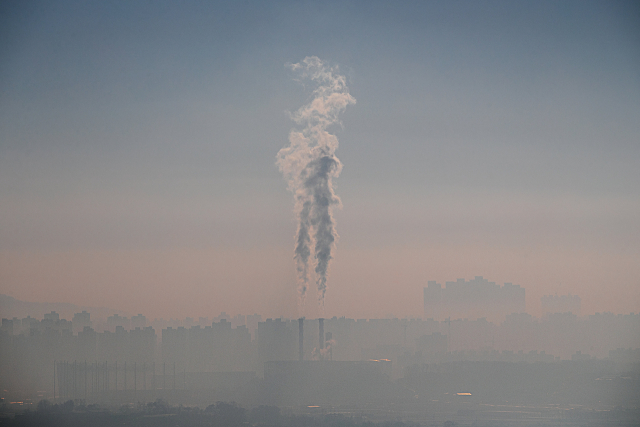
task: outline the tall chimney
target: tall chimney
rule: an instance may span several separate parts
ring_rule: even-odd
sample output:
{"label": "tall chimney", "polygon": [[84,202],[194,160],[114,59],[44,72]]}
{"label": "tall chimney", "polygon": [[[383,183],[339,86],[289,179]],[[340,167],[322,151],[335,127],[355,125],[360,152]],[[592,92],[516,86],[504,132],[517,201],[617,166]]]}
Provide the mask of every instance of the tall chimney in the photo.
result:
{"label": "tall chimney", "polygon": [[303,361],[303,331],[304,327],[303,326],[304,322],[304,318],[303,317],[298,319],[299,327],[299,361]]}
{"label": "tall chimney", "polygon": [[323,349],[324,347],[324,318],[319,318],[319,349]]}

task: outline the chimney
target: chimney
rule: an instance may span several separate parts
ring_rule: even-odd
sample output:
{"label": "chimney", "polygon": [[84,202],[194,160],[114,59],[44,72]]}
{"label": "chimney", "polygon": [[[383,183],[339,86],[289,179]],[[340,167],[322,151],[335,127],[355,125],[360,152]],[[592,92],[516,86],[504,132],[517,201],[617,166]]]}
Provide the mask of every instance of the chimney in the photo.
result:
{"label": "chimney", "polygon": [[323,349],[324,347],[324,318],[319,318],[319,349]]}
{"label": "chimney", "polygon": [[304,319],[303,317],[298,319],[299,327],[299,361],[303,361],[303,328]]}

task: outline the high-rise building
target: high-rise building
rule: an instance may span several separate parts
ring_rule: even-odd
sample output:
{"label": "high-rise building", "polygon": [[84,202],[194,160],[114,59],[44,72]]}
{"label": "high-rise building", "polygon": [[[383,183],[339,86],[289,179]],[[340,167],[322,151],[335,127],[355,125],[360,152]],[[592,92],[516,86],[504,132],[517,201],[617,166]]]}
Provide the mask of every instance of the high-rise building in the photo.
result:
{"label": "high-rise building", "polygon": [[80,313],[75,313],[72,320],[73,330],[74,333],[78,333],[84,330],[85,326],[86,327],[92,328],[92,323],[90,319],[90,313],[84,310]]}
{"label": "high-rise building", "polygon": [[139,315],[133,316],[131,318],[131,329],[140,328],[145,328],[147,325],[146,317],[141,314],[137,314]]}
{"label": "high-rise building", "polygon": [[423,288],[424,308],[424,318],[429,319],[440,320],[440,316],[441,296],[442,292],[441,285],[433,281],[428,281],[428,287]]}
{"label": "high-rise building", "polygon": [[52,311],[49,313],[45,313],[44,316],[44,320],[49,320],[53,322],[59,321],[60,320],[58,312]]}

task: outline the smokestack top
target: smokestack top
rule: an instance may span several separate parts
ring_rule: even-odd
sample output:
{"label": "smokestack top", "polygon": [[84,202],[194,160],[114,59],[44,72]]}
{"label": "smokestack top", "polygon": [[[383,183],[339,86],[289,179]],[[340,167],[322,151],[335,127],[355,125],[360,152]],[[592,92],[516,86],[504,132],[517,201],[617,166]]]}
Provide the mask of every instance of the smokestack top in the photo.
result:
{"label": "smokestack top", "polygon": [[324,347],[324,318],[320,318],[318,319],[319,323],[319,349],[323,349]]}

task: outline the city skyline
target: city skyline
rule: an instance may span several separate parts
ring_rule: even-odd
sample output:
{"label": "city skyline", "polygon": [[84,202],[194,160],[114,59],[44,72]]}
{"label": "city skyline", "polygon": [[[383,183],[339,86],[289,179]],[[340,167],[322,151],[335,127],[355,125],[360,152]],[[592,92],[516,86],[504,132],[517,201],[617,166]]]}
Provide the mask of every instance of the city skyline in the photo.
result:
{"label": "city skyline", "polygon": [[[575,406],[580,405],[582,419],[593,421],[594,415],[618,426],[621,419],[637,423],[640,313],[579,316],[565,309],[575,310],[580,298],[573,295],[543,297],[540,303],[546,303],[546,315],[539,319],[520,311],[487,320],[481,308],[496,310],[495,302],[518,309],[524,301],[525,290],[506,282],[502,287],[477,276],[469,281],[448,282],[444,288],[432,281],[425,290],[425,318],[356,319],[347,317],[293,319],[221,314],[215,318],[149,319],[140,313],[130,318],[115,314],[99,321],[86,311],[76,312],[69,322],[53,310],[40,317],[3,318],[0,330],[0,405],[17,420],[36,410],[37,416],[50,420],[60,413],[84,414],[102,408],[109,412],[149,411],[159,406],[182,405],[192,414],[215,405],[241,405],[259,409],[269,405],[288,406],[293,413],[313,408],[331,415],[352,413],[367,418],[382,410],[385,418],[414,419],[433,424],[435,418],[477,423],[479,418],[505,420],[508,411],[519,422],[542,419],[576,419]],[[428,318],[429,302],[439,302],[440,319]]]}
{"label": "city skyline", "polygon": [[[36,359],[123,360],[181,359],[184,365],[191,356],[220,366],[190,368],[189,372],[211,372],[262,371],[262,362],[282,360],[332,360],[353,361],[363,359],[392,360],[396,376],[403,367],[430,361],[439,362],[446,360],[491,360],[502,357],[509,361],[546,362],[580,359],[605,359],[622,350],[629,351],[631,356],[640,353],[635,336],[640,320],[640,313],[621,314],[603,313],[581,317],[569,312],[549,312],[539,319],[525,313],[513,313],[496,322],[485,318],[410,318],[357,319],[346,317],[289,319],[285,318],[264,318],[260,315],[237,315],[232,317],[223,312],[217,318],[149,319],[139,313],[135,322],[122,323],[91,319],[91,312],[74,313],[72,320],[63,319],[54,310],[41,317],[3,318],[0,334],[6,345],[21,347],[31,342],[29,356]],[[56,357],[44,350],[53,344],[63,356]],[[259,351],[263,353],[259,363],[247,354]],[[16,362],[5,358],[2,362],[4,369]],[[131,357],[131,347],[140,355]],[[407,351],[415,351],[415,356],[408,357]],[[225,354],[224,358],[215,356],[214,352]]]}
{"label": "city skyline", "polygon": [[[378,319],[417,319],[442,321],[449,320],[472,320],[485,319],[493,323],[500,323],[509,315],[525,314],[535,319],[543,319],[554,313],[569,313],[578,317],[587,317],[594,314],[634,315],[635,311],[631,313],[604,311],[586,314],[581,312],[581,297],[577,295],[544,295],[538,300],[534,302],[526,298],[526,289],[517,284],[506,282],[501,286],[479,275],[468,281],[462,278],[452,281],[446,281],[443,285],[435,281],[429,281],[422,289],[422,312],[418,315],[403,316],[388,312],[383,316],[351,316],[345,313],[326,317],[339,318]],[[242,324],[246,319],[254,317],[260,321],[264,318],[296,319],[282,313],[265,313],[233,312],[222,311],[218,313],[190,313],[183,317],[152,316],[148,318],[142,313],[135,314],[107,307],[88,307],[65,303],[42,303],[18,300],[7,295],[0,294],[0,311],[6,319],[19,319],[33,316],[53,320],[82,317],[87,312],[93,312],[100,325],[99,330],[113,330],[118,325],[128,329],[133,329],[137,326],[144,326],[153,319],[156,324],[169,324],[185,326],[197,325],[206,326],[213,318],[214,322],[225,319],[233,324]],[[317,318],[325,318],[323,314]],[[534,306],[533,310],[526,308]],[[312,319],[312,316],[302,316]]]}
{"label": "city skyline", "polygon": [[342,0],[306,1],[164,0],[142,1],[56,0],[0,1],[0,424],[15,427],[35,425],[205,425],[231,427],[467,427],[556,425],[632,427],[640,425],[640,7],[638,0]]}
{"label": "city skyline", "polygon": [[[634,314],[636,310],[628,311],[596,310],[588,314],[581,311],[582,299],[579,295],[565,294],[546,294],[533,300],[529,294],[525,300],[525,287],[505,281],[502,286],[481,276],[476,276],[467,281],[464,277],[445,281],[441,284],[434,280],[427,281],[419,290],[420,296],[420,312],[405,314],[398,314],[389,310],[371,315],[351,315],[347,313],[333,313],[329,315],[317,311],[315,316],[305,316],[310,318],[327,317],[344,317],[380,319],[402,318],[443,319],[448,318],[457,319],[486,317],[493,321],[503,319],[505,314],[518,313],[525,313],[541,318],[552,312],[570,312],[579,316],[605,313],[622,314]],[[119,309],[115,307],[79,305],[63,301],[25,301],[6,294],[0,294],[0,312],[10,318],[15,317],[16,312],[20,318],[26,312],[47,316],[50,311],[54,312],[61,311],[70,317],[73,312],[98,311],[100,321],[108,322],[110,318],[117,319],[124,319],[129,322],[139,316],[146,317],[140,312]],[[171,319],[216,318],[251,315],[258,312],[241,311],[225,310],[217,312],[206,309],[202,311],[186,312],[178,316],[165,315],[163,311],[151,310],[146,313],[153,319]],[[299,314],[292,313],[289,308],[279,311],[268,311],[260,314],[270,318],[297,318]],[[461,303],[470,298],[474,299],[474,308],[455,307],[456,302]],[[510,296],[504,293],[509,289]],[[437,289],[437,296],[433,293]]]}

